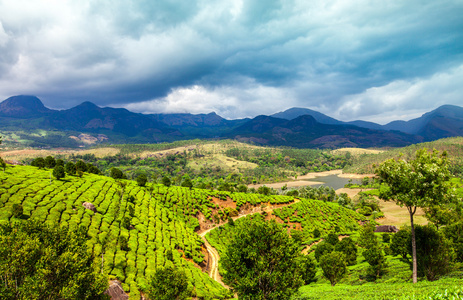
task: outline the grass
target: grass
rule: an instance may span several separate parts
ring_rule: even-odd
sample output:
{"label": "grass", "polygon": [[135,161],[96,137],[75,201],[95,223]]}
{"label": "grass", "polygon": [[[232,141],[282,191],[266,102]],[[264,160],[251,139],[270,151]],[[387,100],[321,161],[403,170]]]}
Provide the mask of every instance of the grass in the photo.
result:
{"label": "grass", "polygon": [[338,299],[415,299],[463,299],[463,294],[460,292],[460,298],[430,298],[430,294],[437,293],[445,293],[445,291],[452,291],[460,289],[463,284],[463,279],[456,279],[448,278],[432,282],[426,281],[421,281],[415,284],[411,283],[367,283],[360,285],[338,284],[334,287],[328,284],[313,284],[301,287],[298,295],[293,296],[292,300],[296,300],[321,299],[325,300]]}

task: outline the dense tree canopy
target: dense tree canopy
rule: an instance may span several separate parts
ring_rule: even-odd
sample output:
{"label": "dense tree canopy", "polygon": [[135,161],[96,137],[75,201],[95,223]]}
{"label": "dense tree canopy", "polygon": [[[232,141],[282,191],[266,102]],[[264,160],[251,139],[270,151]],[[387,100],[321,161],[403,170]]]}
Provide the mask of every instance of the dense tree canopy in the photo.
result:
{"label": "dense tree canopy", "polygon": [[225,270],[224,281],[233,287],[241,299],[288,299],[307,280],[306,275],[311,272],[305,268],[311,264],[307,264],[302,268],[299,264],[301,256],[298,245],[289,236],[280,225],[275,222],[267,222],[257,218],[244,220],[237,226],[236,233],[227,247],[225,256],[221,260]]}
{"label": "dense tree canopy", "polygon": [[86,240],[82,235],[70,233],[60,228],[51,228],[41,224],[28,221],[23,223],[4,224],[0,226],[0,291],[1,299],[106,299],[104,292],[108,286],[107,278],[96,269],[92,255],[87,251]]}
{"label": "dense tree canopy", "polygon": [[149,299],[156,300],[179,300],[186,299],[191,295],[191,291],[188,285],[188,281],[186,276],[184,272],[178,269],[171,267],[166,267],[164,268],[160,268],[156,270],[151,279],[148,293]]}

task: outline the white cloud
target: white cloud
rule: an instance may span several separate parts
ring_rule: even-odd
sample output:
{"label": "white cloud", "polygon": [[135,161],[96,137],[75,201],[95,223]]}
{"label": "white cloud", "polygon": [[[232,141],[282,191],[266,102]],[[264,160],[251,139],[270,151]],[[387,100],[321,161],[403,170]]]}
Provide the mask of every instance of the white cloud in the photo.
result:
{"label": "white cloud", "polygon": [[196,85],[174,89],[164,98],[129,104],[124,107],[132,111],[148,113],[191,113],[195,114],[215,112],[225,118],[233,119],[247,117],[253,117],[259,114],[272,114],[286,108],[293,106],[296,102],[291,92],[287,90],[264,86],[256,83],[249,79],[242,79],[241,84],[236,86],[207,87]]}
{"label": "white cloud", "polygon": [[337,110],[334,116],[344,120],[360,119],[376,121],[382,123],[386,123],[393,120],[402,119],[406,120],[417,117],[426,112],[445,104],[451,104],[461,106],[463,102],[463,64],[446,72],[437,73],[428,78],[419,78],[411,80],[397,80],[383,86],[370,88],[359,94],[348,96],[343,99],[343,103]]}

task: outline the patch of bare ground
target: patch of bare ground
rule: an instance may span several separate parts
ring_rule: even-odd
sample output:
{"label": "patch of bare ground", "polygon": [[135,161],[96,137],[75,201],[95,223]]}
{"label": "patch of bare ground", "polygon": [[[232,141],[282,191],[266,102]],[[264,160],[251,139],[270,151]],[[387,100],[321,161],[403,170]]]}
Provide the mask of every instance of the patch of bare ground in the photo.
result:
{"label": "patch of bare ground", "polygon": [[67,157],[73,155],[79,155],[92,154],[96,156],[94,157],[101,158],[107,156],[112,156],[117,154],[121,151],[119,149],[108,147],[100,148],[84,150],[54,149],[56,150],[44,150],[28,149],[18,150],[4,151],[0,153],[0,156],[4,157],[11,160],[20,160],[39,157],[54,156],[59,155],[63,155]]}
{"label": "patch of bare ground", "polygon": [[[384,218],[377,219],[376,221],[381,225],[393,225],[399,228],[403,227],[405,225],[410,225],[410,216],[408,211],[406,207],[401,207],[392,201],[387,201],[379,200],[379,205],[381,209],[384,214]],[[414,216],[414,224],[425,225],[429,222],[425,217],[424,211],[422,209],[418,208]]]}
{"label": "patch of bare ground", "polygon": [[[208,253],[205,256],[205,265],[198,266],[204,271],[208,271],[210,277],[218,282],[223,286],[228,289],[230,288],[224,284],[218,271],[218,262],[220,257],[216,249],[210,245],[205,236],[209,231],[226,223],[228,220],[225,221],[221,220],[217,223],[212,222],[205,218],[205,217],[202,213],[198,213],[198,219],[200,224],[200,228],[197,232],[204,242],[204,245]],[[239,211],[239,215],[231,218],[234,220],[256,213],[263,212],[267,213],[267,218],[275,218],[271,213],[274,209],[292,204],[301,200],[295,198],[293,203],[281,204],[273,204],[267,203],[259,206],[243,205]],[[212,200],[214,203],[219,205],[219,209],[225,207],[236,208],[236,204],[228,197],[227,200],[223,200],[213,197]],[[217,213],[218,209],[213,209],[213,213]]]}
{"label": "patch of bare ground", "polygon": [[384,152],[385,150],[370,149],[358,148],[341,148],[331,151],[333,154],[337,154],[350,152],[352,155],[371,154],[378,154]]}
{"label": "patch of bare ground", "polygon": [[[392,225],[400,228],[405,225],[410,225],[410,217],[408,211],[406,207],[401,207],[392,201],[385,201],[375,197],[379,202],[380,209],[384,213],[384,217],[376,220],[380,225]],[[347,193],[350,198],[353,199],[361,192],[369,189],[356,189],[342,188],[335,191],[338,194],[343,193]],[[415,214],[414,219],[414,224],[425,225],[429,222],[424,216],[424,212],[422,209],[418,208]]]}

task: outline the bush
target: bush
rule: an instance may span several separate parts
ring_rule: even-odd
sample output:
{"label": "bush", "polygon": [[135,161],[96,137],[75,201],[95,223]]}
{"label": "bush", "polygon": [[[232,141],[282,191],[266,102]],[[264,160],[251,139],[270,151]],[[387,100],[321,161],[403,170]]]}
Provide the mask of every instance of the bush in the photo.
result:
{"label": "bush", "polygon": [[22,218],[23,216],[23,208],[22,204],[21,204],[16,203],[12,205],[12,207],[11,212],[13,217],[18,218]]}
{"label": "bush", "polygon": [[121,250],[125,251],[129,251],[128,242],[126,237],[122,236],[120,236],[119,239],[119,245]]}
{"label": "bush", "polygon": [[137,178],[136,180],[138,185],[138,186],[143,187],[146,185],[147,181],[147,176],[144,174],[140,174]]}

